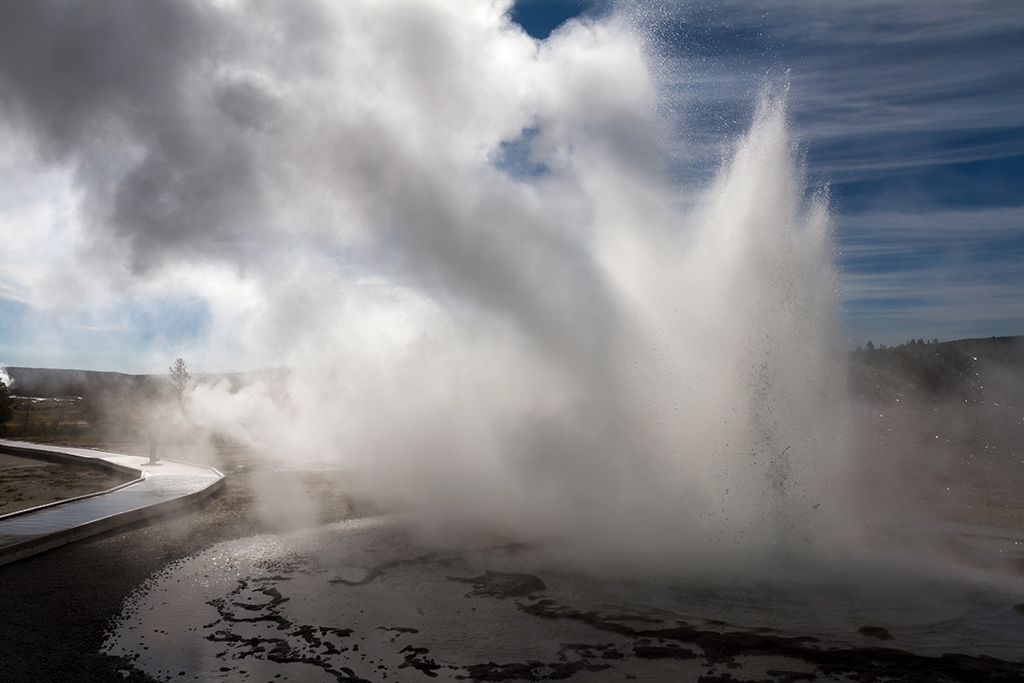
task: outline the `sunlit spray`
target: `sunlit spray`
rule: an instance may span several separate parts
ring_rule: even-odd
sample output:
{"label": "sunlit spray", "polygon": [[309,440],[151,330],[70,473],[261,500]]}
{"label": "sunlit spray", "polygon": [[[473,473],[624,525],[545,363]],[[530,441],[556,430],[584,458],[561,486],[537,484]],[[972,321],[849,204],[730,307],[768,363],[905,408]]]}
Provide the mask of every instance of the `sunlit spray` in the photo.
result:
{"label": "sunlit spray", "polygon": [[[586,556],[700,564],[814,551],[842,501],[834,476],[843,459],[843,386],[836,342],[836,283],[827,199],[807,196],[800,158],[786,120],[784,87],[771,86],[757,100],[751,124],[697,200],[684,202],[667,178],[658,141],[666,135],[643,36],[626,16],[571,22],[540,44],[494,13],[451,16],[439,6],[417,10],[428,41],[463,33],[478,42],[447,41],[444,70],[431,76],[451,85],[463,106],[457,110],[422,90],[398,87],[423,65],[392,62],[371,81],[349,89],[338,113],[299,125],[315,125],[329,148],[306,151],[307,170],[329,169],[333,199],[346,218],[327,239],[348,245],[354,255],[345,273],[325,254],[305,256],[265,283],[267,302],[246,321],[250,344],[283,348],[291,371],[283,390],[198,386],[186,402],[193,423],[241,440],[285,460],[326,458],[350,473],[358,493],[385,509],[402,510],[426,533],[452,533],[470,528],[552,543]],[[338,10],[339,79],[346,82],[353,20],[386,10],[354,3]],[[494,161],[509,139],[527,147],[533,174],[517,175]],[[387,50],[390,33],[372,22],[358,29],[363,61]],[[361,130],[382,141],[372,152],[354,138]],[[488,98],[466,88],[465,79],[476,79]],[[392,103],[386,112],[372,107],[381,97]]]}

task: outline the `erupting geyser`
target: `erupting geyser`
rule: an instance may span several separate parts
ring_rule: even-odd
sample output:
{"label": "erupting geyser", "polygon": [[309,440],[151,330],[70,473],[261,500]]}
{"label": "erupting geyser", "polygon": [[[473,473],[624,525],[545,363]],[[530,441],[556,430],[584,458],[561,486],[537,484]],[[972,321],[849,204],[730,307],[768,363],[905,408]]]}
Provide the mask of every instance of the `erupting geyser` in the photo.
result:
{"label": "erupting geyser", "polygon": [[[786,120],[786,84],[769,80],[740,116],[748,119],[699,182],[682,182],[679,168],[708,168],[708,149],[694,162],[686,151],[700,146],[666,103],[683,89],[659,53],[650,8],[630,4],[568,21],[541,41],[511,21],[509,0],[423,0],[269,3],[195,1],[131,7],[26,5],[17,16],[47,50],[6,60],[3,84],[11,154],[63,168],[70,239],[67,262],[38,296],[53,308],[168,291],[201,303],[203,344],[235,363],[289,368],[280,383],[201,385],[187,397],[181,417],[195,434],[225,434],[285,463],[328,460],[350,474],[356,492],[384,510],[408,512],[423,533],[446,534],[476,529],[552,543],[595,558],[698,564],[771,554],[780,557],[820,547],[842,515],[836,472],[843,460],[843,393],[836,328],[836,288],[827,197],[810,196]],[[132,54],[130,62],[110,61],[109,54]]]}
{"label": "erupting geyser", "polygon": [[[837,358],[835,281],[828,211],[824,197],[807,197],[797,152],[786,125],[784,88],[769,87],[759,98],[752,122],[706,190],[687,194],[668,180],[665,123],[640,28],[625,15],[569,23],[544,43],[534,42],[487,2],[456,14],[445,3],[416,5],[396,15],[389,4],[349,3],[332,9],[329,73],[311,84],[338,94],[338,102],[299,90],[298,99],[315,97],[327,111],[310,118],[297,102],[277,113],[289,132],[321,147],[302,148],[299,181],[323,183],[334,218],[302,233],[308,244],[331,245],[264,285],[267,302],[248,321],[254,342],[284,349],[292,372],[281,395],[257,385],[234,394],[224,387],[199,387],[192,396],[190,420],[290,459],[329,456],[351,473],[359,492],[385,507],[410,510],[422,529],[437,531],[479,526],[533,540],[552,539],[595,553],[702,563],[762,551],[813,547],[842,499],[830,482],[842,457],[842,386]],[[395,53],[394,37],[416,30],[416,40]],[[341,262],[328,255],[342,249],[351,254]]]}

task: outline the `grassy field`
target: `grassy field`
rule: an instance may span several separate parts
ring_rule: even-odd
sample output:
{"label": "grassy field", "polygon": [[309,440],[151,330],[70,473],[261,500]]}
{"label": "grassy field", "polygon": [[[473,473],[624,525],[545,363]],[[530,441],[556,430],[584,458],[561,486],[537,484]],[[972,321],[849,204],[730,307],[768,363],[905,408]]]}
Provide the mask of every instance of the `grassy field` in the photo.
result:
{"label": "grassy field", "polygon": [[12,397],[14,417],[5,424],[7,437],[25,440],[76,443],[88,438],[92,430],[84,406],[84,401],[81,397],[68,396],[56,398]]}

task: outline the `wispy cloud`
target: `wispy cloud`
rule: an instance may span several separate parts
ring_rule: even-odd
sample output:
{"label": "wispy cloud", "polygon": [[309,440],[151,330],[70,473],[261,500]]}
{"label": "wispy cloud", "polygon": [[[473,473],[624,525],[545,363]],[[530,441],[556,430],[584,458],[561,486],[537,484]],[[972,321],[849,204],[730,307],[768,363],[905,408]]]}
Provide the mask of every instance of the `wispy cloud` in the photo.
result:
{"label": "wispy cloud", "polygon": [[839,245],[843,292],[848,317],[857,337],[873,337],[876,342],[899,343],[911,337],[946,338],[1024,334],[1024,207],[914,213],[883,212],[853,215],[844,220],[856,223],[856,229],[844,230]]}
{"label": "wispy cloud", "polygon": [[667,3],[637,11],[638,18],[657,27],[654,45],[665,61],[661,76],[669,88],[672,115],[679,114],[692,125],[677,129],[682,140],[674,161],[679,177],[694,178],[719,163],[735,130],[744,126],[750,115],[749,97],[765,82],[789,82],[794,125],[801,139],[811,185],[830,186],[838,227],[847,321],[857,336],[865,329],[880,337],[920,336],[931,329],[943,336],[1021,333],[1024,262],[1020,247],[1024,239],[1024,125],[1024,73],[1021,47],[1024,43],[1024,5],[994,1],[909,3],[875,0],[853,3],[824,3],[799,0],[770,0],[750,2],[722,2],[707,6]]}
{"label": "wispy cloud", "polygon": [[[768,76],[785,77],[792,83],[794,114],[802,138],[815,150],[837,141],[910,134],[1012,128],[1019,129],[1024,97],[1024,72],[1020,67],[1020,46],[1024,40],[1024,6],[1002,2],[948,2],[912,3],[890,2],[824,3],[782,0],[770,2],[716,3],[712,9],[672,4],[644,17],[661,24],[667,37],[658,43],[672,63],[664,77],[679,89],[678,105],[699,115],[701,110],[718,111],[725,128],[744,125],[750,92]],[[840,154],[827,159],[835,172],[845,171]],[[811,165],[819,162],[812,153]]]}

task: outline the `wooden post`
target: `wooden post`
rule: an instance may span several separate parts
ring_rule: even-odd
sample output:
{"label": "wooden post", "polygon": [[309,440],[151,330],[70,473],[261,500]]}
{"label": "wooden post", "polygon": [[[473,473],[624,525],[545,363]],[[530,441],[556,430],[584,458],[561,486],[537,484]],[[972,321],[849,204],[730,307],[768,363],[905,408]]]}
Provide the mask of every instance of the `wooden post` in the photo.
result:
{"label": "wooden post", "polygon": [[53,426],[53,430],[52,437],[54,441],[56,441],[59,427],[61,421],[66,408],[67,404],[64,400],[61,400],[61,409],[57,418]]}
{"label": "wooden post", "polygon": [[24,401],[25,420],[23,425],[22,438],[26,438],[29,419],[29,412],[31,409],[31,401],[27,397]]}

